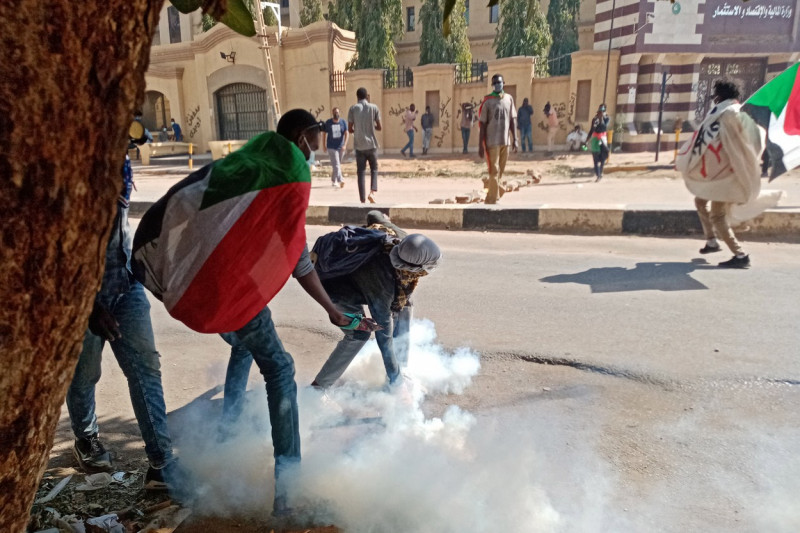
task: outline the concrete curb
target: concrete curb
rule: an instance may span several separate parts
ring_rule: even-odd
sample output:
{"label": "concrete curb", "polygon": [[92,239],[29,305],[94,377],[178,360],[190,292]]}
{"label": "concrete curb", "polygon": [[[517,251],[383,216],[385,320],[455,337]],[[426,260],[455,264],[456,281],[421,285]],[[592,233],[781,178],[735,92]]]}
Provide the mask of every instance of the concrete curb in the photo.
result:
{"label": "concrete curb", "polygon": [[[634,206],[620,206],[616,208],[592,208],[539,206],[527,208],[448,204],[440,205],[382,207],[377,205],[365,206],[332,206],[310,205],[307,211],[307,223],[317,225],[362,224],[369,210],[377,209],[386,213],[401,227],[412,229],[435,229],[485,231],[535,232],[560,234],[591,235],[692,236],[702,233],[697,213],[690,209],[647,209]],[[783,242],[800,242],[800,208],[769,210],[748,223],[750,231],[737,230],[737,234],[746,240],[755,238]],[[139,217],[151,206],[153,202],[131,202],[130,217]]]}

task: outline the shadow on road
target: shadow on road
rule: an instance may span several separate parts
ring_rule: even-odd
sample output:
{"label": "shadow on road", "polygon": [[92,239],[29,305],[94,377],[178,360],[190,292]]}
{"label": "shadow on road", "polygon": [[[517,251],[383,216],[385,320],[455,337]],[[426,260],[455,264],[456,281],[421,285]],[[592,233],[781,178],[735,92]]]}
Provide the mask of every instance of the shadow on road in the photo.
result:
{"label": "shadow on road", "polygon": [[592,293],[600,293],[651,290],[668,291],[700,290],[709,288],[702,283],[694,279],[689,275],[695,270],[718,269],[703,259],[693,259],[690,263],[676,262],[669,262],[665,263],[657,262],[637,263],[635,268],[614,267],[594,268],[576,274],[562,274],[541,278],[540,282],[551,283],[572,283],[590,285]]}

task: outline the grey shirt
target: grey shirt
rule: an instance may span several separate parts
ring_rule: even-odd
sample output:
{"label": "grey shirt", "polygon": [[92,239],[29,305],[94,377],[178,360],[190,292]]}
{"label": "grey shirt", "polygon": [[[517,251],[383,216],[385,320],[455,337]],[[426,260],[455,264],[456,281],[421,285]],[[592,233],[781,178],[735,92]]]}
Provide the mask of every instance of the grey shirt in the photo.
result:
{"label": "grey shirt", "polygon": [[509,146],[510,125],[511,119],[516,119],[517,115],[516,110],[512,96],[507,93],[503,93],[502,98],[491,97],[486,99],[482,106],[480,114],[479,121],[484,125],[486,132],[486,142],[487,146]]}
{"label": "grey shirt", "polygon": [[353,131],[354,149],[361,151],[374,149],[378,148],[378,142],[375,133],[375,120],[381,120],[380,112],[377,106],[368,102],[366,99],[360,101],[349,109],[347,122],[353,125]]}

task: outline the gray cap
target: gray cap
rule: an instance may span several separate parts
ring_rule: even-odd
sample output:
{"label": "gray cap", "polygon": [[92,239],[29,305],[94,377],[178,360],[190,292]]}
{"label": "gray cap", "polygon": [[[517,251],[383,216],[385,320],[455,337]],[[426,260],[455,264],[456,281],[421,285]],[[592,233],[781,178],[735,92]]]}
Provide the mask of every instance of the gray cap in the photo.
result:
{"label": "gray cap", "polygon": [[411,234],[405,238],[391,250],[390,257],[392,264],[396,269],[414,272],[431,272],[437,267],[441,259],[441,252],[439,248],[432,240],[421,234]]}

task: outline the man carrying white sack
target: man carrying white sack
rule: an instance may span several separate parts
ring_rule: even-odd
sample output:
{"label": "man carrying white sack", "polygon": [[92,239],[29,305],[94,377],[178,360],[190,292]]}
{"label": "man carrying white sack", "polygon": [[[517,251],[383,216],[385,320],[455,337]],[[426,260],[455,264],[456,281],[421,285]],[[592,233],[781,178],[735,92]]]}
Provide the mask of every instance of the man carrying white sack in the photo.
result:
{"label": "man carrying white sack", "polygon": [[741,111],[738,88],[732,82],[720,80],[714,84],[713,100],[715,104],[690,141],[683,146],[676,160],[676,168],[682,173],[687,187],[696,197],[695,203],[707,242],[699,253],[706,254],[722,250],[717,238],[722,239],[734,255],[730,260],[719,263],[720,268],[750,268],[750,256],[745,254],[729,223],[730,209],[734,204],[745,204],[755,201],[760,191],[760,160],[764,145],[765,132],[750,116]]}

